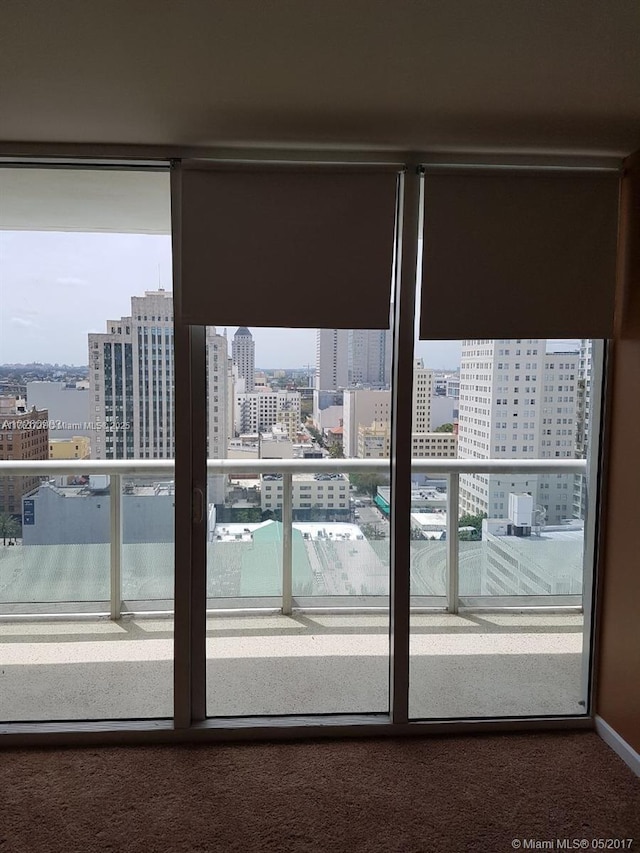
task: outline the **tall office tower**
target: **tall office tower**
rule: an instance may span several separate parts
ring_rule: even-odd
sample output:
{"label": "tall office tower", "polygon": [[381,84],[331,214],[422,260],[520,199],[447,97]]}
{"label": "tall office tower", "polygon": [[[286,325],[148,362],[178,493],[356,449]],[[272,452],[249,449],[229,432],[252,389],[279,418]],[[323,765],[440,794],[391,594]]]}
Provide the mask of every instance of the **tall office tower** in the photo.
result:
{"label": "tall office tower", "polygon": [[255,344],[253,337],[248,328],[244,327],[239,327],[234,336],[232,343],[232,359],[234,366],[236,366],[239,379],[244,380],[244,393],[252,393],[255,389]]}
{"label": "tall office tower", "polygon": [[[147,292],[144,296],[131,298],[131,316],[107,322],[107,333],[89,333],[90,420],[94,422],[91,438],[92,459],[142,458],[173,458],[174,451],[173,299],[170,293],[160,290]],[[206,335],[208,388],[208,456],[226,458],[229,431],[229,368],[226,337],[217,334],[213,327],[208,327]]]}
{"label": "tall office tower", "polygon": [[[495,458],[512,459],[573,457],[577,390],[578,353],[546,353],[547,341],[543,339],[500,340],[463,340],[461,364],[458,440],[458,457],[463,458]],[[547,524],[554,524],[572,515],[571,475],[509,475],[463,475],[460,479],[460,504],[462,512],[474,514],[485,512],[491,517],[504,518],[508,512],[510,492],[530,492],[539,506]]]}
{"label": "tall office tower", "polygon": [[107,333],[89,333],[90,420],[94,422],[91,438],[91,458],[104,459],[135,458],[171,458],[174,453],[173,338],[173,304],[171,294],[163,290],[146,292],[144,297],[131,297],[131,316],[107,322]]}
{"label": "tall office tower", "polygon": [[228,357],[226,336],[218,334],[215,328],[207,326],[206,331],[207,375],[207,431],[208,443],[207,452],[208,458],[216,459],[226,458],[229,438],[231,434],[233,413],[233,392],[231,361]]}
{"label": "tall office tower", "polygon": [[[577,458],[587,459],[590,440],[590,427],[593,341],[589,339],[580,339],[577,391],[577,406],[575,436],[575,449]],[[586,489],[586,478],[582,475],[576,475],[574,479],[573,510],[574,517],[585,519],[587,496]]]}
{"label": "tall office tower", "polygon": [[329,391],[348,387],[349,379],[348,330],[342,329],[319,329],[317,333],[316,348],[316,360],[315,389]]}
{"label": "tall office tower", "polygon": [[390,386],[390,357],[391,351],[387,341],[391,339],[391,333],[386,330],[365,330],[357,329],[348,331],[348,380],[351,387],[361,385],[376,388],[383,388]]}
{"label": "tall office tower", "polygon": [[431,422],[431,400],[433,392],[433,370],[424,367],[423,359],[416,359],[414,365],[413,388],[413,416],[412,433],[426,433],[430,431],[432,427]]}

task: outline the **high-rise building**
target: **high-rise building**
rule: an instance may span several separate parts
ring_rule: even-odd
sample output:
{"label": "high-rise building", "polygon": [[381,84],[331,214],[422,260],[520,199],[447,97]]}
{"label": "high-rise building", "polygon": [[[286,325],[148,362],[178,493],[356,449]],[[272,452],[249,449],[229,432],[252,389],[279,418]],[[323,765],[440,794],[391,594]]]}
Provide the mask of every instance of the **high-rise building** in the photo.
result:
{"label": "high-rise building", "polygon": [[315,389],[320,390],[330,391],[348,387],[349,381],[349,363],[348,330],[342,329],[318,329],[316,343],[316,358]]}
{"label": "high-rise building", "polygon": [[391,334],[386,330],[365,330],[357,329],[348,331],[348,380],[350,386],[365,386],[373,388],[384,388],[390,386],[391,350],[387,343],[391,340]]}
{"label": "high-rise building", "polygon": [[232,358],[233,364],[236,369],[238,378],[244,381],[244,393],[252,393],[255,389],[255,343],[252,335],[248,328],[243,326],[238,328],[234,336],[232,343]]}
{"label": "high-rise building", "polygon": [[[15,401],[13,406],[0,406],[0,460],[22,461],[27,460],[44,460],[49,458],[49,448],[48,427],[49,415],[46,409],[38,410],[34,407],[31,411],[25,411],[24,406],[16,406]],[[17,516],[22,514],[22,497],[40,485],[40,476],[7,476],[0,478],[0,512]]]}
{"label": "high-rise building", "polygon": [[[524,459],[529,458],[565,458],[574,456],[578,360],[577,353],[547,353],[547,340],[541,339],[495,340],[464,340],[462,345],[458,439],[458,456],[462,458]],[[463,475],[460,479],[460,504],[462,512],[474,514],[486,513],[491,517],[504,518],[508,511],[510,493],[530,493],[539,507],[538,519],[552,525],[572,516],[572,477],[561,475],[510,475]]]}
{"label": "high-rise building", "polygon": [[[577,404],[575,438],[575,449],[577,458],[587,458],[589,448],[591,419],[590,420],[591,405],[593,346],[593,339],[580,339],[577,390]],[[582,475],[576,475],[574,479],[573,510],[574,517],[584,519],[586,512],[587,497],[586,478]]]}
{"label": "high-rise building", "polygon": [[381,389],[390,387],[391,363],[391,334],[386,330],[372,330],[319,329],[317,333],[316,354],[315,388],[328,391],[342,389],[349,387],[364,387],[374,389]]}
{"label": "high-rise building", "polygon": [[[99,459],[140,458],[172,458],[174,454],[174,372],[173,349],[173,301],[170,293],[161,290],[148,292],[142,297],[132,297],[130,316],[107,322],[107,333],[89,333],[90,418],[93,423],[91,457]],[[207,326],[206,338],[208,390],[208,455],[212,458],[226,458],[230,419],[229,364],[226,338]]]}
{"label": "high-rise building", "polygon": [[431,428],[431,400],[433,392],[433,371],[424,367],[423,359],[416,359],[414,364],[413,387],[413,417],[412,432],[421,433],[427,433]]}

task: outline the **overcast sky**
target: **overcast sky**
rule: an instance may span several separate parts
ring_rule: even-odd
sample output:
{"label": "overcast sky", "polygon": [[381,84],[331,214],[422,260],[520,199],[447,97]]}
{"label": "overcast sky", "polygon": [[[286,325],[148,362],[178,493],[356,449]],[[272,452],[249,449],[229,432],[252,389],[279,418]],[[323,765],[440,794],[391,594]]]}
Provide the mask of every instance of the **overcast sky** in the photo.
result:
{"label": "overcast sky", "polygon": [[[87,364],[87,333],[106,331],[106,321],[130,315],[131,296],[162,287],[171,290],[171,260],[170,237],[163,236],[99,233],[0,231],[0,363],[24,363],[33,361],[82,365]],[[276,330],[251,327],[256,344],[256,366],[270,368],[304,367],[315,363],[315,330]],[[459,366],[460,342],[419,342],[415,354],[424,358],[426,366],[438,368]],[[236,329],[229,328],[229,339]]]}

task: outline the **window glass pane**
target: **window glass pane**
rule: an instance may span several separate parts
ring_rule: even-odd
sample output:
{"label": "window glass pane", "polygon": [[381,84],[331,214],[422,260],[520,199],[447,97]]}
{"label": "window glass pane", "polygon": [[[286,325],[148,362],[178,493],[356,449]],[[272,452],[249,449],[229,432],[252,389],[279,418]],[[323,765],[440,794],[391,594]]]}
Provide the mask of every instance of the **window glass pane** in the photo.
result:
{"label": "window glass pane", "polygon": [[[449,342],[416,342],[417,351],[434,366],[431,412],[447,405],[447,415],[431,416],[432,430],[448,430],[452,458],[468,460],[469,470],[437,479],[414,451],[414,488],[412,514],[413,547],[411,574],[412,593],[410,713],[413,718],[526,716],[585,713],[584,614],[583,607],[586,513],[584,472],[562,470],[562,465],[588,456],[594,344],[589,340],[502,339]],[[496,470],[471,473],[473,464],[496,462]],[[531,469],[516,469],[523,460],[532,460]],[[441,446],[435,445],[429,459],[436,458]],[[416,362],[414,385],[421,368]]]}
{"label": "window glass pane", "polygon": [[[2,664],[7,680],[0,698],[0,720],[41,720],[160,717],[172,716],[173,552],[173,321],[168,171],[37,169],[0,169],[0,551],[0,623]],[[2,467],[32,460],[51,461],[37,475],[25,476]],[[156,461],[160,467],[140,477],[119,466],[138,459]]]}

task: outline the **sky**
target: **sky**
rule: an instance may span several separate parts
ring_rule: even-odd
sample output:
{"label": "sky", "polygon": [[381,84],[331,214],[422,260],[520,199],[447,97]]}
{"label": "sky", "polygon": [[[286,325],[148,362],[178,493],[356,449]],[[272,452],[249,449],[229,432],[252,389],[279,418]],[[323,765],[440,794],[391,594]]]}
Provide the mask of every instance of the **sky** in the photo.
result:
{"label": "sky", "polygon": [[[145,291],[172,288],[170,237],[164,236],[127,234],[42,231],[0,231],[0,363],[42,362],[87,365],[87,333],[106,331],[106,321],[130,315],[131,296],[143,296]],[[251,328],[256,345],[256,366],[264,368],[297,368],[315,365],[315,329],[295,330]],[[426,366],[436,369],[458,367],[460,355],[460,341],[417,342],[415,356],[423,358]],[[228,328],[230,340],[236,328]]]}

